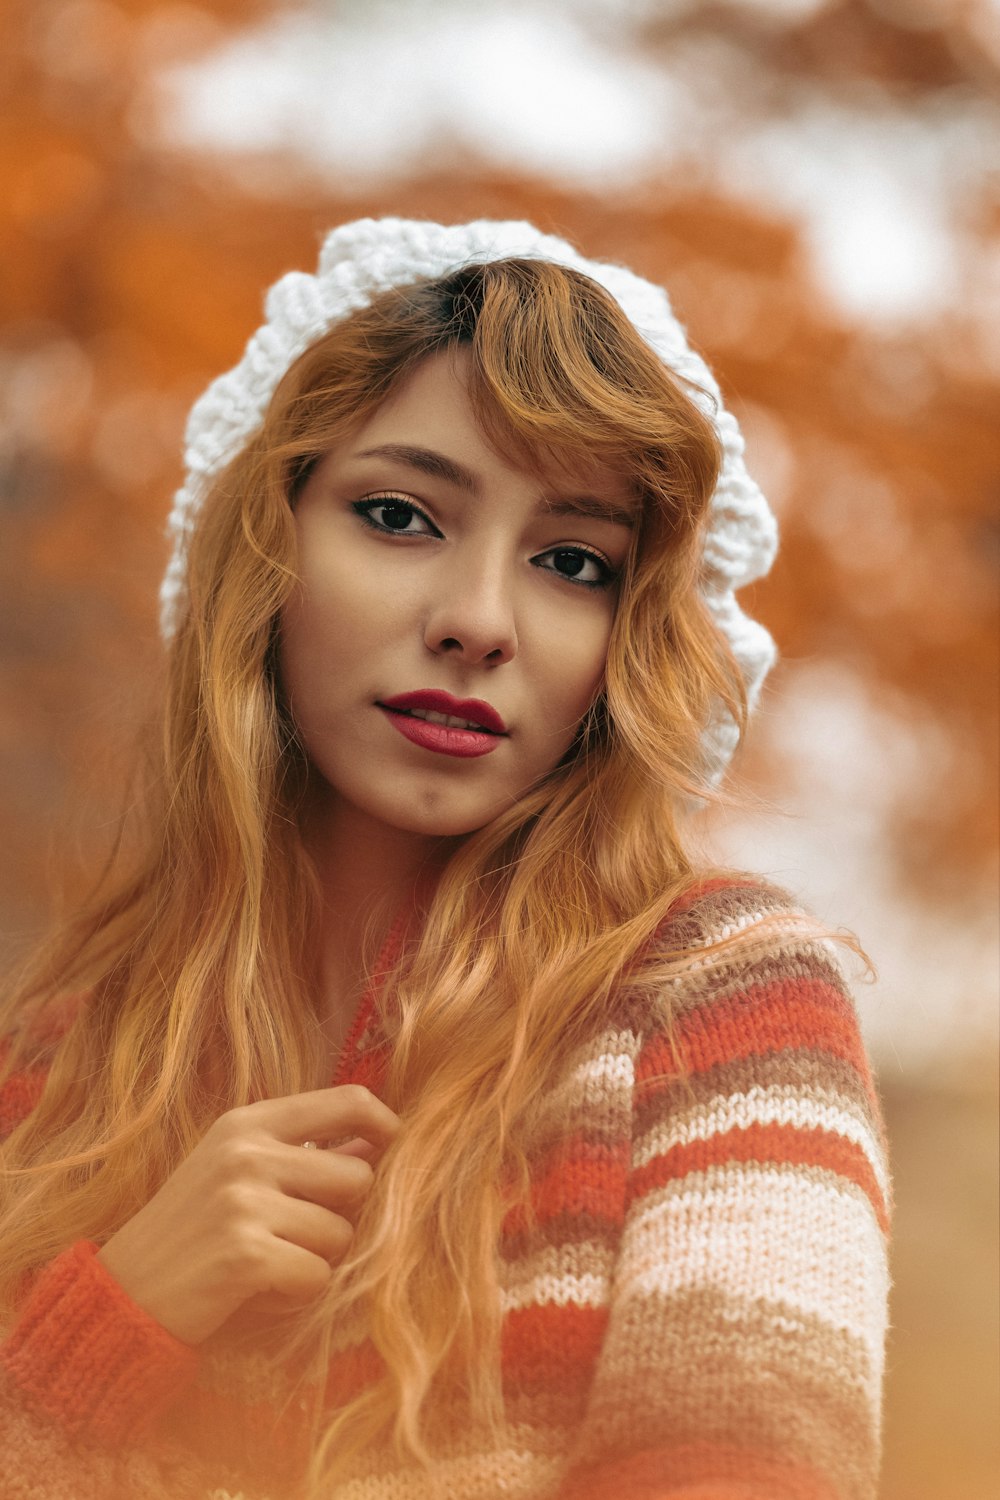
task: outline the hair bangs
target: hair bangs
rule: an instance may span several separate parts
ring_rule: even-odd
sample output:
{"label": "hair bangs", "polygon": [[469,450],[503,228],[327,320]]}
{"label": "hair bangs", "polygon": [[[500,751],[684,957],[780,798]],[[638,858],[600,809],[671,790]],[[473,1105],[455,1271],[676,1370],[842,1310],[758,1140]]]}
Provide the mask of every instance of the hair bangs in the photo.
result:
{"label": "hair bangs", "polygon": [[636,519],[649,510],[658,511],[669,533],[699,520],[688,513],[691,495],[702,496],[707,507],[721,457],[717,435],[709,418],[698,410],[684,384],[640,337],[613,298],[599,284],[572,269],[541,261],[512,259],[466,268],[438,285],[446,316],[445,341],[470,347],[469,391],[477,418],[491,445],[529,470],[578,472],[588,461],[618,469],[630,483]]}

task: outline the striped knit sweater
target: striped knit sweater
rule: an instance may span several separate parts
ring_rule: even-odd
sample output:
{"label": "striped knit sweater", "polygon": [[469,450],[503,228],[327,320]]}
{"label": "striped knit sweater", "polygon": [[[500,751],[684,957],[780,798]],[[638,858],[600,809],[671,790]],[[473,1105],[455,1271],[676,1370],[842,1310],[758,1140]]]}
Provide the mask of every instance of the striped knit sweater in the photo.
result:
{"label": "striped knit sweater", "polygon": [[[625,1003],[570,1067],[551,1104],[562,1125],[539,1157],[533,1183],[534,1226],[513,1212],[505,1223],[501,1248],[506,1439],[498,1451],[447,1411],[439,1414],[445,1447],[430,1477],[378,1457],[335,1493],[341,1500],[762,1500],[873,1500],[878,1470],[881,1386],[888,1285],[886,1247],[890,1195],[882,1119],[853,1009],[828,945],[805,936],[801,919],[777,892],[751,882],[704,888],[670,922],[669,944],[705,948],[705,959],[656,1002]],[[129,1300],[84,1244],[75,1244],[39,1274],[0,1352],[0,1495],[5,1500],[285,1500],[301,1459],[295,1407],[284,1410],[285,1376],[246,1332],[227,1327],[197,1351],[178,1342]],[[377,1087],[383,1062],[369,994],[343,1053],[337,1079]],[[0,1125],[10,1126],[30,1108],[39,1081],[14,1076],[0,1097]],[[365,1357],[357,1348],[336,1355],[330,1388],[345,1390],[364,1377]],[[720,935],[759,927],[761,941],[741,951],[712,952]],[[682,1073],[667,1041],[666,1015],[673,1015]]]}

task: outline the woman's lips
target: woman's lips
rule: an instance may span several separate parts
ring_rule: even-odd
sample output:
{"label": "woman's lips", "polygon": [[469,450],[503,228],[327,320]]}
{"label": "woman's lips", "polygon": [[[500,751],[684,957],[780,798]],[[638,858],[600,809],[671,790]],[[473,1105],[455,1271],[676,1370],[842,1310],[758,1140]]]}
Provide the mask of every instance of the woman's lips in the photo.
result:
{"label": "woman's lips", "polygon": [[480,729],[473,730],[432,721],[390,707],[386,704],[379,704],[389,721],[403,736],[416,745],[431,751],[464,758],[478,757],[491,753],[501,744],[503,736]]}
{"label": "woman's lips", "polygon": [[398,695],[379,701],[379,706],[386,709],[419,713],[422,718],[428,713],[462,721],[461,725],[454,725],[449,727],[485,730],[492,734],[501,736],[506,734],[506,725],[497,711],[489,704],[481,700],[460,700],[442,690],[426,689]]}
{"label": "woman's lips", "polygon": [[381,700],[377,704],[397,730],[412,743],[435,752],[466,758],[482,756],[496,750],[507,731],[503,720],[494,708],[481,700],[460,700],[442,690],[423,689]]}

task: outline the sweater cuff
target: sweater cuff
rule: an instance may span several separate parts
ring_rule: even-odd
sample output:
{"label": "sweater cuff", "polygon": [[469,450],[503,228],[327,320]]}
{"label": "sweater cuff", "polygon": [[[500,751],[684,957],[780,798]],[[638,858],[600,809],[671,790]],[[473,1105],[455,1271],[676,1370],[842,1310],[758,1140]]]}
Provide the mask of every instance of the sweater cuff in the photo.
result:
{"label": "sweater cuff", "polygon": [[93,1438],[109,1447],[142,1436],[194,1378],[200,1360],[196,1350],[177,1339],[134,1302],[95,1257],[99,1246],[82,1240],[58,1256],[35,1280],[15,1325],[0,1352],[0,1358],[32,1406],[61,1423],[69,1433]]}

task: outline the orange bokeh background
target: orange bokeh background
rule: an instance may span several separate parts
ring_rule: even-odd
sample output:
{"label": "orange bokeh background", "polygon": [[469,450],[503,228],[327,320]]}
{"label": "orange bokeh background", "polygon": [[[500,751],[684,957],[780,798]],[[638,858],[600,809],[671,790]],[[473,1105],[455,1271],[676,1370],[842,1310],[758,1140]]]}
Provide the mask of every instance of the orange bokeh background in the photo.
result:
{"label": "orange bokeh background", "polygon": [[[433,218],[524,217],[663,283],[746,428],[750,463],[779,508],[784,543],[778,566],[747,602],[778,638],[784,660],[741,768],[746,804],[786,803],[795,773],[796,682],[847,682],[872,715],[860,737],[873,782],[886,757],[877,726],[891,718],[908,773],[882,777],[876,826],[881,878],[914,928],[927,921],[954,936],[948,959],[959,1000],[937,1019],[934,983],[920,1000],[925,1043],[907,1051],[904,969],[874,1049],[891,1135],[898,1204],[883,1495],[889,1500],[982,1500],[996,1481],[995,1098],[991,976],[983,961],[995,902],[997,629],[996,608],[1000,180],[986,168],[961,202],[962,296],[897,322],[849,316],[821,282],[795,215],[670,167],[600,188],[446,150],[395,175],[326,177],[293,148],[219,153],[178,147],[155,128],[163,71],[197,61],[282,9],[280,3],[203,0],[196,6],[149,0],[19,0],[0,15],[0,754],[3,762],[0,939],[11,958],[44,928],[54,887],[79,891],[119,809],[126,748],[153,695],[159,660],[155,594],[166,553],[162,526],[179,470],[184,414],[207,380],[234,363],[258,321],[262,289],[288,268],[311,268],[321,233],[341,219],[388,212]],[[640,44],[653,61],[714,27],[771,89],[863,100],[874,89],[907,109],[960,95],[973,115],[1000,76],[999,22],[992,5],[845,0],[785,6],[720,4],[646,6]],[[879,962],[880,914],[823,909],[827,920],[850,920]],[[763,106],[747,83],[747,119]],[[805,800],[825,795],[817,772]]]}

